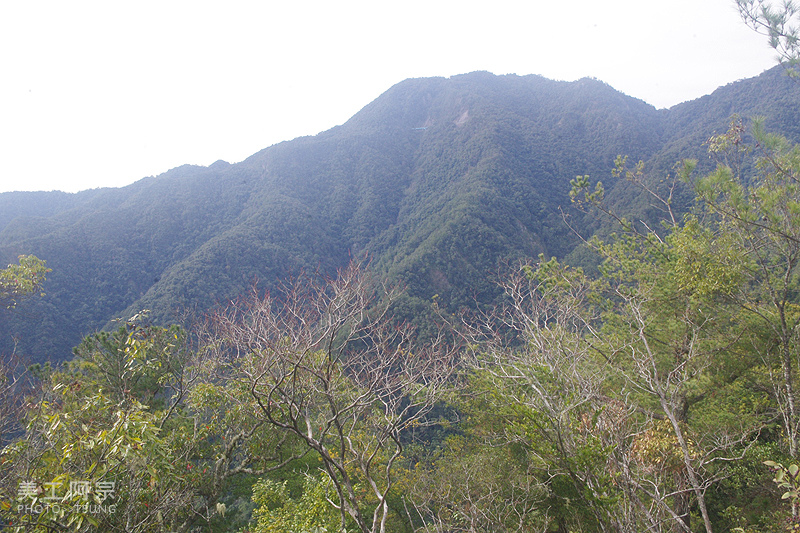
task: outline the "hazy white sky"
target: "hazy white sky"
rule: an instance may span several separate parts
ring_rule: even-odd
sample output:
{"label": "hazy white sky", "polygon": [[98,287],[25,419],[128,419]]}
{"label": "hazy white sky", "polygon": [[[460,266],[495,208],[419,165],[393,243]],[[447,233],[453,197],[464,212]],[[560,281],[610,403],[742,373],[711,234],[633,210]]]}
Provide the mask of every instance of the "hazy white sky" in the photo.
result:
{"label": "hazy white sky", "polygon": [[574,0],[570,2],[527,0],[464,1],[406,0],[401,2],[340,0],[158,1],[4,0],[0,4],[0,190],[77,190],[105,186],[122,186],[186,163],[207,165],[221,158],[234,163],[274,143],[323,131],[343,122],[394,84],[410,77],[446,76],[479,70],[571,80],[593,75],[621,91],[662,108],[696,98],[738,79],[755,76],[776,63],[764,37],[743,26],[732,0]]}

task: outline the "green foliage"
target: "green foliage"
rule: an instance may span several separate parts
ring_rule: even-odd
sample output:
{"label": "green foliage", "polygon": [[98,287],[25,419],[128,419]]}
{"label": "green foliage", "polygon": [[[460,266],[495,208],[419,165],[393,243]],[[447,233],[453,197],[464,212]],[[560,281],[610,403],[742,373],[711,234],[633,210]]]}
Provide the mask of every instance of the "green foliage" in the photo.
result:
{"label": "green foliage", "polygon": [[710,228],[702,226],[695,216],[686,216],[683,226],[677,228],[669,235],[668,240],[674,258],[671,265],[671,274],[675,277],[678,291],[689,295],[699,303],[705,301],[729,297],[736,293],[744,279],[742,268],[746,258],[736,243],[732,235],[715,233]]}
{"label": "green foliage", "polygon": [[[800,285],[800,189],[796,178],[800,170],[800,148],[780,136],[766,133],[761,120],[754,120],[752,133],[756,143],[751,147],[742,140],[741,123],[733,121],[727,134],[712,140],[710,151],[720,164],[715,171],[697,182],[698,194],[709,210],[716,215],[717,231],[725,235],[742,253],[739,260],[743,288],[729,294],[747,316],[741,321],[747,325],[751,349],[782,377],[776,396],[785,412],[784,425],[790,457],[798,454],[798,413],[795,405],[796,341],[800,326],[800,315],[797,311],[797,296]],[[739,155],[752,153],[755,157],[755,174],[743,175],[740,166],[730,164],[731,160],[738,161]]]}
{"label": "green foliage", "polygon": [[800,480],[798,476],[800,469],[797,464],[791,464],[787,467],[779,463],[770,460],[763,463],[775,472],[775,476],[773,480],[779,488],[787,490],[782,494],[781,499],[795,501],[800,499]]}
{"label": "green foliage", "polygon": [[[56,371],[39,372],[42,382],[38,395],[26,400],[26,431],[2,450],[0,468],[3,472],[0,497],[10,504],[3,509],[3,519],[25,531],[49,531],[64,528],[76,531],[152,531],[177,530],[202,526],[226,531],[225,524],[246,525],[251,509],[248,505],[253,476],[284,466],[294,457],[287,439],[274,435],[254,415],[257,407],[238,381],[226,382],[204,371],[210,364],[186,348],[186,334],[180,327],[161,328],[130,323],[111,333],[102,332],[87,338],[75,349],[75,358]],[[110,483],[116,488],[112,502],[91,494],[67,492],[75,482],[94,488]],[[33,483],[29,494],[18,489]]]}
{"label": "green foliage", "polygon": [[65,365],[65,370],[73,375],[86,387],[95,387],[121,405],[132,399],[140,402],[152,410],[160,410],[166,398],[160,394],[163,388],[182,368],[188,357],[186,349],[186,331],[174,325],[168,328],[142,327],[132,321],[113,332],[101,332],[85,338],[74,350],[74,358]]}
{"label": "green foliage", "polygon": [[[789,186],[775,185],[770,195],[755,189],[743,194],[730,168],[722,165],[697,189],[722,190],[727,197],[710,205],[713,211],[678,217],[673,204],[676,178],[662,188],[651,185],[641,163],[628,170],[624,158],[617,158],[616,174],[641,187],[661,209],[661,224],[626,218],[614,212],[601,185],[592,188],[587,175],[573,179],[571,197],[582,209],[611,216],[623,233],[589,241],[603,259],[597,279],[588,279],[583,272],[542,257],[536,267],[523,267],[526,281],[506,285],[514,313],[501,323],[515,325],[528,350],[503,351],[485,365],[500,399],[530,410],[529,422],[506,420],[502,435],[516,434],[513,428],[527,428],[522,441],[552,443],[553,449],[533,448],[551,469],[558,464],[568,476],[552,476],[551,491],[570,500],[579,499],[587,512],[580,523],[595,523],[597,528],[645,529],[663,521],[688,529],[694,509],[708,532],[721,514],[706,491],[713,478],[726,477],[726,463],[753,446],[760,431],[769,424],[776,405],[764,387],[763,353],[753,349],[757,335],[752,328],[752,300],[769,301],[767,294],[744,300],[776,263],[775,280],[793,283],[794,275],[783,275],[788,262],[768,250],[768,237],[745,246],[741,232],[725,222],[726,213],[739,212],[736,218],[760,225],[769,221],[785,233],[773,239],[785,244],[793,223],[786,221],[794,194]],[[769,175],[792,168],[792,151],[786,144],[755,131],[761,145],[775,147],[754,166]],[[747,154],[739,128],[708,142],[715,156],[744,168]],[[793,299],[797,291],[776,283],[771,296]],[[751,197],[766,204],[757,216],[745,217]],[[793,306],[786,300],[783,324],[794,329]],[[684,180],[695,168],[689,161],[676,172]],[[613,474],[606,481],[589,474],[602,469]],[[776,314],[765,309],[764,318]]]}
{"label": "green foliage", "polygon": [[42,289],[46,274],[52,270],[45,266],[45,261],[33,256],[19,255],[17,264],[10,264],[6,269],[0,270],[0,305],[9,308],[15,307],[18,301],[38,292],[43,296]]}
{"label": "green foliage", "polygon": [[797,68],[800,61],[800,22],[798,18],[800,11],[796,2],[790,0],[779,2],[775,2],[768,0],[736,0],[739,11],[745,23],[757,31],[766,35],[770,46],[779,54],[779,60],[787,69],[790,74],[796,78],[799,74]]}
{"label": "green foliage", "polygon": [[253,512],[254,525],[248,530],[254,533],[282,533],[286,532],[309,533],[343,533],[340,514],[328,500],[335,491],[325,477],[319,478],[305,474],[302,493],[299,497],[293,498],[288,489],[286,482],[281,483],[268,479],[262,479],[253,486],[253,500],[258,507]]}
{"label": "green foliage", "polygon": [[548,525],[554,502],[548,500],[549,492],[546,484],[536,480],[532,474],[534,457],[521,446],[496,444],[486,445],[470,431],[478,425],[470,423],[467,429],[471,434],[467,437],[452,437],[447,439],[442,450],[436,450],[433,456],[415,464],[406,481],[408,488],[403,497],[405,507],[409,512],[413,511],[420,531],[465,530],[480,532],[494,532],[540,530]]}
{"label": "green foliage", "polygon": [[[11,504],[2,514],[15,531],[50,531],[54,530],[88,531],[97,528],[106,531],[120,530],[127,523],[137,523],[135,531],[158,531],[181,519],[187,505],[185,489],[187,480],[176,466],[172,437],[161,432],[158,415],[127,392],[122,400],[115,398],[104,382],[70,373],[56,372],[45,383],[37,407],[28,411],[25,436],[5,447],[1,454],[3,463],[12,465],[2,498]],[[148,350],[143,340],[131,335],[127,340],[128,364]],[[75,490],[83,484],[90,490]],[[31,489],[24,491],[20,488],[28,485]]]}
{"label": "green foliage", "polygon": [[[495,430],[494,440],[503,435],[510,440],[497,450],[501,453],[509,453],[511,457],[498,460],[498,465],[508,461],[508,469],[497,472],[506,482],[499,485],[509,493],[506,501],[517,499],[516,508],[503,511],[519,519],[523,514],[531,527],[534,523],[549,522],[563,528],[578,528],[591,531],[608,525],[618,495],[614,471],[609,468],[609,456],[613,448],[603,430],[605,422],[601,407],[583,399],[566,374],[544,362],[526,368],[516,363],[515,367],[526,374],[523,379],[505,383],[496,379],[480,380],[475,384],[487,387],[487,403],[481,412],[470,411],[472,424],[484,431],[487,427],[487,418],[499,413],[502,423]],[[517,530],[512,523],[499,522],[496,526],[489,525],[487,532],[501,524],[510,531]],[[579,355],[577,359],[583,363],[589,363]],[[588,376],[594,371],[584,368]],[[491,452],[478,450],[478,454]]]}

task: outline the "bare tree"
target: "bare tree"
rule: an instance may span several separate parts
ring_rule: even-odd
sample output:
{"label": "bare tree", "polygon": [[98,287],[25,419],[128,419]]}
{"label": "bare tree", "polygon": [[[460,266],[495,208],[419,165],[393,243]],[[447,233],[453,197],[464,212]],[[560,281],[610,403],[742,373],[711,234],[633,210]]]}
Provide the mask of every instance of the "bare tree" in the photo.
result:
{"label": "bare tree", "polygon": [[601,531],[691,531],[689,516],[693,505],[698,509],[705,531],[713,531],[704,493],[723,474],[720,465],[735,459],[730,451],[746,449],[761,422],[757,415],[735,427],[715,427],[715,435],[705,434],[696,416],[712,381],[709,368],[716,354],[730,346],[731,338],[720,309],[699,309],[708,300],[694,299],[671,284],[669,270],[646,254],[632,241],[607,250],[607,276],[596,281],[553,260],[522,266],[503,283],[509,303],[492,315],[467,322],[476,367],[492,379],[493,386],[504,402],[531,409],[527,433],[508,432],[507,438],[519,438],[535,452],[537,442],[549,442],[539,463],[546,466],[541,479],[567,479],[585,499],[584,506],[592,513]]}
{"label": "bare tree", "polygon": [[403,497],[410,523],[422,522],[417,531],[426,533],[463,532],[476,533],[533,531],[548,531],[550,524],[545,499],[548,493],[547,488],[537,477],[534,463],[519,460],[501,443],[450,439],[447,452],[426,466],[417,466],[413,482],[407,495]]}
{"label": "bare tree", "polygon": [[35,381],[32,374],[18,354],[14,353],[8,356],[0,356],[0,447],[6,444],[13,435],[22,429],[20,423],[23,417],[23,404],[25,395],[30,393]]}
{"label": "bare tree", "polygon": [[[454,350],[442,335],[417,345],[412,327],[391,321],[386,311],[396,295],[371,279],[359,264],[352,264],[327,284],[305,277],[285,286],[278,297],[254,294],[213,316],[213,346],[220,358],[231,360],[239,373],[234,378],[247,387],[266,424],[293,435],[318,456],[336,492],[328,500],[340,511],[343,529],[351,519],[361,532],[384,533],[389,512],[387,498],[394,484],[393,469],[403,450],[403,432],[427,421],[427,416],[446,388],[454,367]],[[366,493],[357,489],[358,481],[369,487]]]}
{"label": "bare tree", "polygon": [[[528,421],[520,422],[530,428],[530,433],[508,432],[504,437],[528,447],[541,471],[529,473],[549,485],[558,478],[573,486],[577,495],[601,494],[610,490],[608,475],[613,467],[610,455],[586,453],[592,447],[601,448],[618,442],[604,442],[627,421],[631,414],[626,407],[621,408],[603,394],[603,384],[609,374],[606,364],[585,340],[599,328],[599,309],[590,303],[590,295],[597,291],[597,285],[582,275],[550,261],[537,265],[523,264],[505,276],[501,284],[507,296],[507,304],[480,318],[465,318],[465,333],[473,350],[472,365],[491,379],[491,385],[509,405],[522,406],[530,413]],[[584,501],[585,508],[601,531],[627,531],[620,522],[626,515],[596,499],[589,498]]]}

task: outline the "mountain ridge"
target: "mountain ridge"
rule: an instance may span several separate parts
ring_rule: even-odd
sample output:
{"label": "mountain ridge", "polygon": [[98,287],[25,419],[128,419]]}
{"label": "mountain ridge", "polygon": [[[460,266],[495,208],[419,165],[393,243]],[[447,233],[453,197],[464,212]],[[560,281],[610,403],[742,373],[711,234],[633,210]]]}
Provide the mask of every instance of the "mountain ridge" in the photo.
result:
{"label": "mountain ridge", "polygon": [[667,170],[681,157],[702,157],[702,142],[715,132],[724,131],[735,101],[743,113],[770,113],[776,130],[795,139],[799,136],[800,100],[776,68],[757,77],[723,87],[702,99],[661,110],[619,92],[599,80],[555,81],[537,76],[500,76],[479,72],[444,78],[416,78],[397,83],[344,123],[323,133],[272,145],[233,165],[219,161],[207,167],[184,165],[119,189],[98,189],[69,198],[45,193],[14,211],[4,210],[24,193],[0,193],[0,259],[11,263],[18,254],[36,254],[52,267],[46,298],[30,303],[25,313],[0,315],[1,350],[11,350],[10,337],[20,339],[19,349],[38,358],[63,359],[83,335],[149,308],[156,323],[174,320],[182,308],[204,309],[231,300],[257,278],[265,291],[274,288],[280,279],[308,269],[329,276],[353,257],[370,256],[375,271],[406,288],[407,319],[422,316],[434,295],[441,304],[455,310],[477,300],[490,303],[498,296],[489,274],[506,260],[541,254],[565,257],[580,241],[562,222],[560,208],[589,228],[594,222],[571,210],[567,194],[570,179],[586,173],[607,183],[607,188],[626,203],[639,202],[625,183],[607,179],[615,157],[620,154],[647,161],[656,174]]}

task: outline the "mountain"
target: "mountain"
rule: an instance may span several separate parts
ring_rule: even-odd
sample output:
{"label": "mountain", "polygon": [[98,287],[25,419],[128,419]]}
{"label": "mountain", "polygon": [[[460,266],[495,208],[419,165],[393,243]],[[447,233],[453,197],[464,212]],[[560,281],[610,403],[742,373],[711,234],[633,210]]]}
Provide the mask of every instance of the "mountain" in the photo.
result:
{"label": "mountain", "polygon": [[312,137],[305,137],[271,146],[234,165],[220,161],[208,167],[182,166],[122,188],[66,193],[0,193],[0,262],[13,263],[18,254],[36,254],[53,269],[45,288],[47,295],[12,312],[0,312],[0,352],[15,349],[39,359],[63,360],[83,336],[147,308],[154,322],[174,322],[186,308],[201,312],[230,301],[258,279],[260,289],[271,290],[281,280],[305,270],[331,275],[353,257],[368,256],[375,271],[408,289],[396,312],[423,325],[432,298],[451,309],[497,298],[493,274],[506,260],[542,254],[565,257],[580,241],[562,219],[562,209],[582,230],[591,231],[597,223],[571,210],[568,197],[569,181],[580,173],[603,180],[621,205],[643,205],[625,181],[615,186],[609,172],[618,153],[649,162],[655,174],[666,172],[679,158],[695,157],[707,162],[702,144],[712,133],[724,131],[732,114],[767,116],[767,127],[800,141],[800,92],[778,67],[758,77],[728,85],[703,98],[660,111],[593,78],[564,83],[535,76],[497,76],[483,72],[445,78],[410,79],[395,85],[342,125]]}

